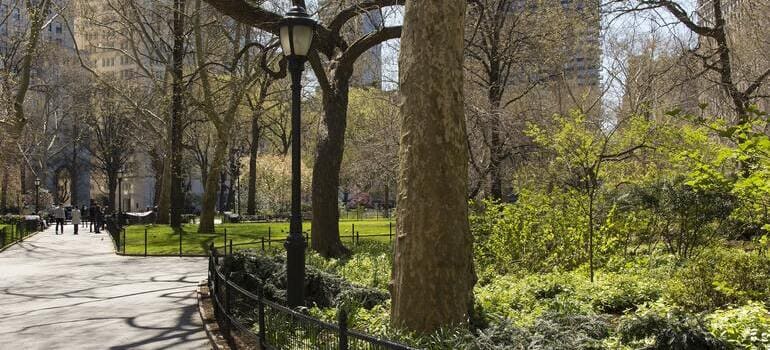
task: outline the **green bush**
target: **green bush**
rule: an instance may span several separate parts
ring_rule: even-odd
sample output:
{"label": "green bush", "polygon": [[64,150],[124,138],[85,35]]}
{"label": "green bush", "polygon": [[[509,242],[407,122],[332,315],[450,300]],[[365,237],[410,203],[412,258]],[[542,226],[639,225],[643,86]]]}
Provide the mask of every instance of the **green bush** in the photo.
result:
{"label": "green bush", "polygon": [[[354,284],[339,276],[332,274],[307,265],[305,275],[305,288],[304,292],[306,304],[323,308],[337,307],[343,305],[350,307],[362,307],[366,309],[370,309],[389,300],[389,294],[385,291]],[[225,269],[236,283],[256,293],[262,288],[266,298],[281,301],[286,301],[286,280],[285,259],[281,256],[268,256],[252,251],[241,251],[225,259]]]}
{"label": "green bush", "polygon": [[622,317],[619,323],[617,332],[622,342],[634,348],[669,350],[709,350],[726,349],[726,345],[707,330],[702,319],[695,315],[689,314],[679,309],[658,302],[643,306],[635,313]]}
{"label": "green bush", "polygon": [[741,305],[750,301],[770,301],[770,258],[732,248],[713,248],[703,252],[697,257],[685,262],[683,267],[677,271],[669,283],[664,296],[673,303],[695,312],[713,310],[729,304]]}
{"label": "green bush", "polygon": [[719,338],[727,343],[731,348],[735,348],[757,350],[770,348],[770,314],[763,303],[751,302],[746,305],[739,307],[733,307],[717,311],[707,317],[708,325],[709,330]]}
{"label": "green bush", "polygon": [[580,212],[579,194],[571,193],[554,193],[522,192],[516,204],[500,204],[490,201],[476,203],[477,210],[470,216],[471,230],[474,237],[474,248],[477,270],[482,281],[492,278],[501,274],[527,272],[539,272],[548,271],[555,267],[568,270],[572,269],[587,261],[586,242],[584,215]]}

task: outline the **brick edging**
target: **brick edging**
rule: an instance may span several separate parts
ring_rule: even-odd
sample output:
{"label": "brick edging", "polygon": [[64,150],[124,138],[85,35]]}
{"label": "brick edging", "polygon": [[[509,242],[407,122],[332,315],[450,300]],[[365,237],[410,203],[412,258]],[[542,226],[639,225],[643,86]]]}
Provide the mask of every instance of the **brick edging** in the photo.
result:
{"label": "brick edging", "polygon": [[203,325],[213,350],[233,350],[225,339],[221,332],[215,317],[209,310],[213,311],[213,306],[210,297],[207,280],[203,279],[198,285],[197,293],[198,309]]}

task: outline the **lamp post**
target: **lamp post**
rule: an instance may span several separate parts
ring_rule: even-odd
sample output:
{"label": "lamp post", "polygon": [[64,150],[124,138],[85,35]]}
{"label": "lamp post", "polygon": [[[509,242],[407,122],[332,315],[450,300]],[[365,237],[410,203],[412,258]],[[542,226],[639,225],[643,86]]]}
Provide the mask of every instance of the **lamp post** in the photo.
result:
{"label": "lamp post", "polygon": [[301,130],[301,79],[307,54],[312,42],[316,22],[308,16],[304,8],[295,5],[284,17],[280,25],[280,38],[282,50],[288,61],[288,67],[292,81],[292,145],[291,216],[289,234],[284,245],[287,251],[287,300],[290,307],[302,306],[304,298],[303,294],[305,271],[305,252],[306,244],[302,231],[300,158],[301,146],[300,138]]}
{"label": "lamp post", "polygon": [[122,226],[122,184],[124,173],[122,169],[118,171],[118,178],[117,176],[118,182],[118,224]]}
{"label": "lamp post", "polygon": [[35,212],[36,214],[39,213],[39,191],[41,182],[39,178],[37,178],[34,180],[35,190],[36,188],[35,205]]}

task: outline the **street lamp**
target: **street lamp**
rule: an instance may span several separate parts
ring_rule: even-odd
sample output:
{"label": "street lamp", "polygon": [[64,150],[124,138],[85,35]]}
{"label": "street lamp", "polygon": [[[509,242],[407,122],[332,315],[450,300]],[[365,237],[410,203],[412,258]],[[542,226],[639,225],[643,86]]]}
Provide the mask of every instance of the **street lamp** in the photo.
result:
{"label": "street lamp", "polygon": [[304,8],[295,5],[284,17],[280,25],[280,39],[283,52],[288,61],[288,68],[291,75],[292,85],[292,185],[290,230],[285,245],[287,252],[287,299],[289,306],[294,307],[303,305],[303,295],[305,271],[305,252],[306,244],[302,231],[301,200],[301,179],[300,168],[301,144],[300,140],[301,122],[301,79],[305,61],[312,42],[316,22],[308,16]]}
{"label": "street lamp", "polygon": [[35,210],[36,214],[39,213],[39,193],[40,185],[41,183],[39,178],[35,178],[34,183],[36,191],[35,202]]}
{"label": "street lamp", "polygon": [[124,173],[122,169],[118,171],[118,178],[117,176],[118,184],[118,222],[121,226],[122,224],[122,184]]}

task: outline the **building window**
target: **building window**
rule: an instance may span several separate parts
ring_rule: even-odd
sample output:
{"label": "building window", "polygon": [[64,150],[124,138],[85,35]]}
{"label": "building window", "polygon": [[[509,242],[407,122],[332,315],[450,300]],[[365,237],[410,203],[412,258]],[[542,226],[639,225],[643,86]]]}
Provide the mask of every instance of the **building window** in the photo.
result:
{"label": "building window", "polygon": [[62,24],[57,22],[55,26],[55,31],[57,34],[61,34],[63,32],[62,28]]}

